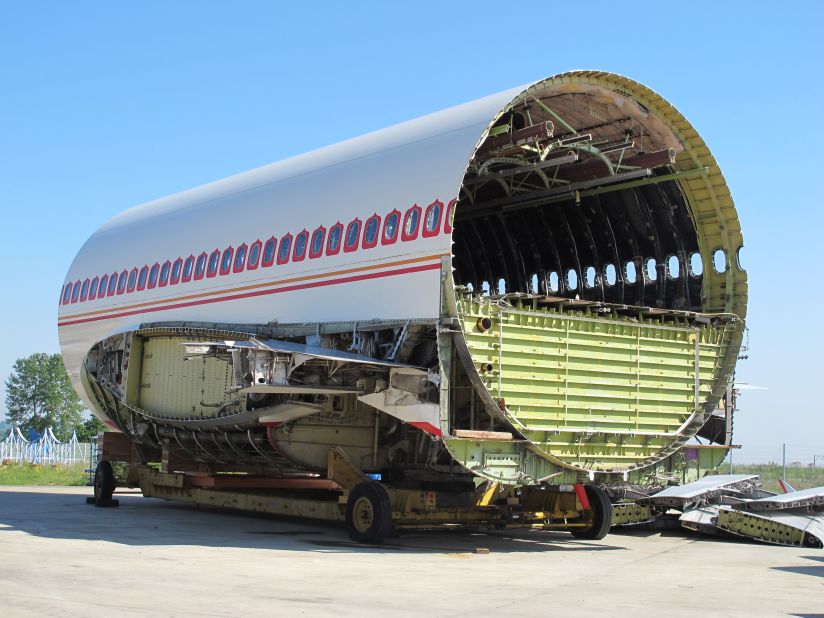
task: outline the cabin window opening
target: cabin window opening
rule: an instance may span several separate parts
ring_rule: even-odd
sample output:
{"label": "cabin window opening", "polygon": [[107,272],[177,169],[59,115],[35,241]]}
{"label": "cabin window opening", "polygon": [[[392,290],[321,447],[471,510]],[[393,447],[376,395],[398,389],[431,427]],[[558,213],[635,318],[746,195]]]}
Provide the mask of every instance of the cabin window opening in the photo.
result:
{"label": "cabin window opening", "polygon": [[[275,255],[276,241],[274,237],[267,240],[263,248],[263,254],[261,264],[261,266],[266,267],[270,266],[274,263]],[[288,254],[288,248],[287,251]]]}
{"label": "cabin window opening", "polygon": [[497,287],[498,291],[498,294],[503,295],[506,293],[506,280],[502,278],[498,281]]}
{"label": "cabin window opening", "polygon": [[244,269],[247,252],[247,246],[244,244],[238,247],[235,257],[233,271],[237,273],[242,271]]}
{"label": "cabin window opening", "polygon": [[741,245],[736,252],[736,265],[739,271],[744,272],[745,270],[742,260],[742,252],[745,246]]}
{"label": "cabin window opening", "polygon": [[[202,279],[205,273],[207,258],[206,254],[203,253],[198,256],[196,263],[195,270],[195,279]],[[163,273],[161,269],[161,282],[163,279]],[[166,266],[164,263],[164,268]]]}
{"label": "cabin window opening", "polygon": [[560,288],[560,279],[558,271],[551,271],[548,278],[549,287],[549,291],[554,292],[558,292]]}
{"label": "cabin window opening", "polygon": [[160,272],[160,277],[159,284],[161,287],[167,285],[171,268],[171,262],[167,261],[162,265]]}
{"label": "cabin window opening", "polygon": [[530,288],[533,294],[537,294],[538,292],[538,287],[539,283],[537,274],[533,274],[530,281]]}
{"label": "cabin window opening", "polygon": [[456,208],[457,200],[453,199],[448,204],[445,218],[444,223],[444,233],[450,233],[453,231],[455,210]]}
{"label": "cabin window opening", "polygon": [[213,277],[217,274],[221,255],[219,250],[214,250],[210,255],[206,273],[207,277]]}
{"label": "cabin window opening", "polygon": [[234,247],[230,247],[224,250],[221,258],[220,269],[220,274],[223,275],[229,274],[231,270],[234,253]]}
{"label": "cabin window opening", "polygon": [[74,283],[72,291],[72,295],[71,302],[74,303],[78,302],[80,294],[81,288],[81,283],[79,280]]}
{"label": "cabin window opening", "polygon": [[88,292],[90,283],[89,279],[85,279],[81,287],[80,298],[80,302],[85,301],[88,297]]}
{"label": "cabin window opening", "polygon": [[311,238],[309,257],[312,258],[318,258],[322,253],[325,237],[326,228],[320,227],[314,231]]}
{"label": "cabin window opening", "polygon": [[155,263],[151,268],[149,272],[148,279],[148,287],[153,288],[156,286],[158,278],[160,267],[158,263]]}
{"label": "cabin window opening", "polygon": [[118,273],[112,273],[109,280],[107,292],[107,296],[113,296],[116,292],[117,287],[118,283]]}
{"label": "cabin window opening", "polygon": [[568,269],[566,276],[566,285],[569,290],[574,290],[578,289],[578,275],[575,269]]}
{"label": "cabin window opening", "polygon": [[678,257],[675,255],[671,255],[667,260],[667,274],[670,279],[677,279],[680,274],[680,263]]}
{"label": "cabin window opening", "polygon": [[294,261],[299,261],[305,258],[309,235],[308,236],[308,231],[304,230],[297,235],[295,240],[295,244],[293,258]]}
{"label": "cabin window opening", "polygon": [[174,285],[179,282],[182,270],[183,261],[180,257],[174,261],[172,266],[169,284]]}
{"label": "cabin window opening", "polygon": [[327,247],[327,255],[334,255],[338,253],[340,249],[342,232],[343,227],[341,223],[337,223],[330,229]]}
{"label": "cabin window opening", "polygon": [[727,268],[727,263],[726,254],[723,249],[719,248],[713,252],[713,265],[716,272],[720,274],[726,272]]}
{"label": "cabin window opening", "polygon": [[137,269],[132,269],[129,274],[128,281],[127,292],[131,293],[135,289],[137,277]]}
{"label": "cabin window opening", "polygon": [[689,271],[690,275],[694,277],[700,277],[703,273],[703,261],[700,252],[693,252],[689,257]]}
{"label": "cabin window opening", "polygon": [[72,283],[67,283],[64,289],[63,296],[63,304],[67,304],[70,302],[72,290]]}
{"label": "cabin window opening", "polygon": [[192,277],[193,273],[195,259],[194,256],[190,256],[184,261],[183,270],[183,275],[182,280],[184,283],[190,281]]}
{"label": "cabin window opening", "polygon": [[292,247],[292,238],[291,234],[286,234],[280,241],[280,247],[277,260],[277,264],[284,264],[289,261],[290,251]]}
{"label": "cabin window opening", "polygon": [[637,283],[637,274],[636,265],[634,261],[627,261],[624,268],[625,272],[625,276],[628,283],[633,284]]}
{"label": "cabin window opening", "polygon": [[259,261],[262,244],[259,240],[251,245],[249,252],[249,258],[247,264],[247,269],[256,269],[258,266],[258,261]]}
{"label": "cabin window opening", "polygon": [[89,300],[92,300],[96,298],[98,288],[99,284],[99,277],[94,277],[91,282],[89,290]]}
{"label": "cabin window opening", "polygon": [[614,286],[617,280],[617,271],[615,265],[609,262],[605,267],[604,271],[605,277],[606,282],[609,287]]}
{"label": "cabin window opening", "polygon": [[365,248],[371,248],[377,245],[378,235],[380,227],[380,216],[374,215],[367,220],[364,231],[363,246]]}
{"label": "cabin window opening", "polygon": [[418,234],[420,219],[420,213],[421,209],[418,206],[414,206],[408,210],[405,216],[402,234],[402,240],[407,241],[414,240]]}
{"label": "cabin window opening", "polygon": [[427,207],[426,213],[424,219],[424,226],[423,235],[426,237],[430,237],[435,235],[438,233],[442,216],[442,202],[436,201]]}
{"label": "cabin window opening", "polygon": [[109,278],[107,274],[104,274],[100,279],[98,298],[104,298],[107,294],[107,288],[109,284]]}
{"label": "cabin window opening", "polygon": [[146,284],[148,276],[148,267],[144,265],[139,272],[138,281],[137,285],[139,291],[145,289]]}
{"label": "cabin window opening", "polygon": [[128,271],[123,270],[120,274],[118,278],[117,289],[117,294],[122,294],[125,292],[128,275]]}
{"label": "cabin window opening", "polygon": [[655,281],[657,278],[657,264],[655,258],[648,258],[646,261],[646,273],[648,281]]}
{"label": "cabin window opening", "polygon": [[382,244],[389,244],[394,243],[397,239],[400,216],[400,211],[395,210],[385,217],[382,240]]}
{"label": "cabin window opening", "polygon": [[489,282],[487,281],[483,281],[481,286],[481,290],[484,296],[489,296],[491,292],[491,288]]}
{"label": "cabin window opening", "polygon": [[361,222],[358,218],[349,223],[346,230],[344,247],[344,251],[350,252],[356,250],[360,238],[361,226]]}
{"label": "cabin window opening", "polygon": [[596,281],[596,271],[594,266],[587,266],[585,273],[585,286],[590,289],[595,287]]}

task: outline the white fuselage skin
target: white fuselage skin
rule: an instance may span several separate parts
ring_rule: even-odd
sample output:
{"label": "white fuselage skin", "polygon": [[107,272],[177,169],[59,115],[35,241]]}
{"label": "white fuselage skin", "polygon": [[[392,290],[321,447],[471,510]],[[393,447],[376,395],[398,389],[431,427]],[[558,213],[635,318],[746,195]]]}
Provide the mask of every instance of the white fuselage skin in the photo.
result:
{"label": "white fuselage skin", "polygon": [[[448,276],[448,259],[451,253],[450,203],[456,198],[469,160],[497,114],[523,89],[518,88],[133,208],[111,219],[86,242],[71,265],[64,284],[58,316],[59,335],[64,361],[75,388],[94,411],[80,380],[81,366],[91,347],[111,334],[128,331],[148,322],[181,321],[236,324],[301,323],[439,318],[442,274]],[[222,259],[227,248],[237,249],[245,245],[247,253],[237,269],[234,256],[228,273],[198,278],[195,267],[185,283],[185,260],[219,252]],[[138,271],[122,292],[91,299],[89,292],[94,278]],[[257,240],[263,245],[272,236],[276,241],[274,264],[264,267],[262,254],[255,269],[248,269],[250,250]],[[404,217],[416,206],[420,208],[416,232],[404,235]],[[367,221],[375,215],[380,218],[376,245],[365,242]],[[347,226],[357,218],[361,223],[354,250],[347,251]],[[315,257],[310,255],[313,232],[324,227],[323,250]],[[437,226],[426,228],[427,206],[441,202]],[[294,253],[297,236],[304,230],[308,233],[304,259]],[[339,251],[330,246],[330,231],[338,222],[342,225]],[[393,235],[384,227],[391,212],[398,211],[397,232]],[[292,244],[284,261],[281,245],[288,234]],[[178,282],[173,284],[174,262],[182,260]],[[145,267],[143,285],[139,274]]]}

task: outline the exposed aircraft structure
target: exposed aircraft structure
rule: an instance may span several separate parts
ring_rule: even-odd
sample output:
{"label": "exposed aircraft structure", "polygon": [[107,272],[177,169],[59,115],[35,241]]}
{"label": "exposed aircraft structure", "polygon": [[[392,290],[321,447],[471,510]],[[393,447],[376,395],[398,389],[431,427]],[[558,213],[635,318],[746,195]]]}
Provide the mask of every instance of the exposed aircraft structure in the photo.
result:
{"label": "exposed aircraft structure", "polygon": [[762,489],[758,475],[712,475],[681,486],[668,488],[653,495],[637,499],[633,504],[617,505],[618,525],[630,525],[643,524],[670,517],[670,509],[677,511],[680,525],[689,530],[710,535],[728,534],[774,544],[819,548],[824,547],[824,488],[820,487],[778,495]]}
{"label": "exposed aircraft structure", "polygon": [[[111,220],[88,240],[71,266],[61,296],[58,327],[66,366],[79,393],[99,417],[128,440],[116,457],[135,466],[130,480],[154,495],[193,500],[193,476],[172,473],[196,470],[210,475],[239,470],[270,480],[257,487],[334,481],[343,494],[350,533],[363,540],[380,540],[393,525],[421,525],[446,521],[540,522],[598,538],[609,528],[610,507],[601,484],[634,481],[670,468],[689,440],[699,435],[724,447],[707,453],[720,461],[732,443],[731,379],[742,339],[748,283],[738,258],[743,242],[734,206],[720,170],[702,139],[680,113],[657,94],[632,80],[608,73],[581,71],[556,76],[131,209]],[[145,464],[162,461],[166,480],[152,477]],[[111,470],[101,472],[102,495],[110,495]]]}

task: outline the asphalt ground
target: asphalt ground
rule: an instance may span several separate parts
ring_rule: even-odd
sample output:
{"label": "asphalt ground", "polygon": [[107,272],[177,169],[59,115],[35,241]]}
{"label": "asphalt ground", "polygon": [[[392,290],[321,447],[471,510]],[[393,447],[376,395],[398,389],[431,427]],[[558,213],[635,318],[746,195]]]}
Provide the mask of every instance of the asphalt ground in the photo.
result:
{"label": "asphalt ground", "polygon": [[540,531],[440,532],[408,532],[378,547],[353,544],[341,526],[205,509],[128,494],[118,494],[120,508],[103,509],[84,504],[90,489],[53,487],[0,487],[0,616],[319,616],[589,616],[824,616],[824,551],[697,537],[676,531],[613,533],[601,541],[580,541],[565,533]]}

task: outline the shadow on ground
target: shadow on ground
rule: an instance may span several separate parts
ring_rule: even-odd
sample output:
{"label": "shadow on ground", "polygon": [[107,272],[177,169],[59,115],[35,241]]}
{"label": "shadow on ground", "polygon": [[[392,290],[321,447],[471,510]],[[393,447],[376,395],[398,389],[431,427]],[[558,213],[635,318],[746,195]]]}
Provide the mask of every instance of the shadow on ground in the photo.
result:
{"label": "shadow on ground", "polygon": [[99,508],[85,503],[86,493],[68,491],[64,488],[31,488],[25,491],[2,488],[0,492],[0,541],[8,532],[19,531],[38,537],[108,542],[136,546],[166,545],[271,549],[294,551],[373,553],[430,553],[455,554],[472,552],[477,548],[485,548],[495,553],[544,552],[594,552],[624,550],[623,546],[610,543],[610,536],[601,541],[577,540],[567,533],[535,530],[489,531],[470,532],[461,530],[404,532],[380,545],[364,545],[351,541],[342,525],[301,519],[284,518],[201,507],[143,497],[138,494],[115,494],[121,505],[117,508]]}

